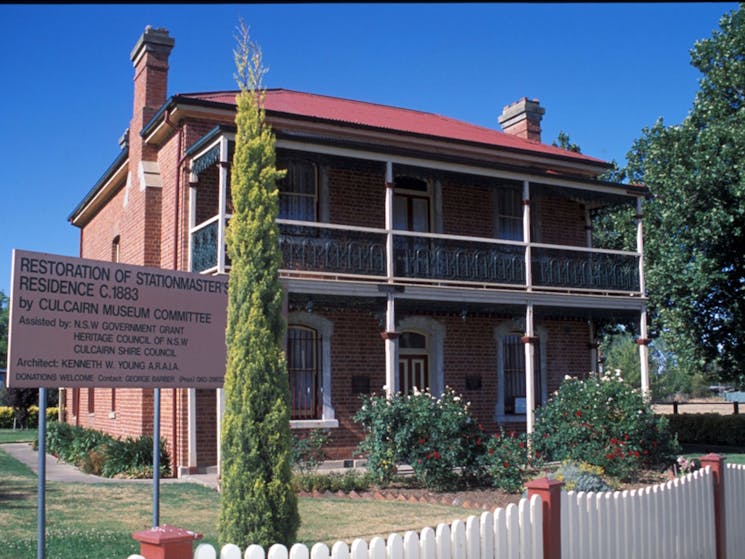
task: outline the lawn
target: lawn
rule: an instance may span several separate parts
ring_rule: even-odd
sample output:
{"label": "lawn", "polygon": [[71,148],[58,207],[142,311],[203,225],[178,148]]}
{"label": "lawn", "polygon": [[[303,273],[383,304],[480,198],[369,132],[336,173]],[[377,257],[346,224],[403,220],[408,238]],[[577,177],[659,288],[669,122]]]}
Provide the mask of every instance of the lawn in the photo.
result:
{"label": "lawn", "polygon": [[[139,550],[138,544],[130,538],[132,532],[149,528],[152,520],[152,485],[139,483],[118,483],[94,485],[49,482],[46,495],[47,541],[46,556],[58,559],[123,559]],[[307,544],[323,541],[330,544],[337,540],[350,541],[357,537],[368,539],[375,535],[385,536],[394,531],[418,530],[474,513],[461,508],[433,505],[341,499],[300,498],[300,513],[303,520],[298,539]],[[37,479],[31,470],[8,455],[0,449],[0,534],[0,558],[34,557],[36,552],[36,525]],[[161,486],[160,524],[174,525],[202,533],[206,542],[216,545],[219,496],[215,491],[195,484],[169,483]]]}
{"label": "lawn", "polygon": [[31,442],[38,439],[38,431],[35,429],[20,429],[16,430],[10,429],[0,429],[0,444],[4,443],[27,442]]}

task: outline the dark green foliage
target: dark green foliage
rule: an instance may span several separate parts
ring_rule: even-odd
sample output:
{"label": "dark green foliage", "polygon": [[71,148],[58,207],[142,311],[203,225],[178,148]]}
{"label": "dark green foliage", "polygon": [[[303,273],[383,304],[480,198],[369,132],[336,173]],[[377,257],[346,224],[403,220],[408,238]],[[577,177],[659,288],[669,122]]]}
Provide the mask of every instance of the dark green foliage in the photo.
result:
{"label": "dark green foliage", "polygon": [[438,399],[427,392],[416,392],[412,395],[395,394],[391,399],[375,395],[363,398],[363,405],[353,419],[362,425],[366,435],[357,450],[367,455],[368,469],[375,480],[382,483],[390,482],[396,474],[398,464],[408,464],[413,468],[416,479],[425,486],[440,490],[450,489],[477,481],[483,476],[480,457],[485,451],[486,437],[470,415],[467,402],[448,387]]}
{"label": "dark green foliage", "polygon": [[[71,425],[66,423],[54,422],[49,425],[46,438],[47,452],[55,456],[60,460],[80,467],[84,472],[105,477],[151,478],[153,470],[153,440],[151,436],[129,437],[121,440],[99,431]],[[161,439],[160,452],[161,476],[171,476],[170,459],[167,449],[165,439]]]}
{"label": "dark green foliage", "polygon": [[293,433],[291,435],[291,458],[293,466],[302,474],[310,473],[316,470],[327,457],[324,447],[328,442],[330,437],[328,433],[320,429],[313,429],[304,436],[300,436]]}
{"label": "dark green foliage", "polygon": [[609,475],[624,480],[635,480],[642,468],[663,468],[671,464],[679,450],[677,442],[671,434],[665,417],[655,417],[650,406],[642,397],[638,389],[633,389],[623,381],[619,374],[611,373],[602,376],[585,380],[566,378],[550,401],[538,410],[534,435],[534,448],[548,460],[573,460],[601,467]]}
{"label": "dark green foliage", "polygon": [[745,123],[745,11],[741,8],[722,17],[720,27],[709,39],[698,41],[691,52],[691,64],[702,72],[699,91],[687,118],[678,126],[665,126],[661,119],[637,140],[628,156],[630,175],[644,181],[654,196],[645,205],[646,266],[652,318],[683,367],[741,385],[745,383],[745,244]]}
{"label": "dark green foliage", "polygon": [[283,351],[284,320],[282,312],[283,293],[279,278],[278,228],[275,221],[278,214],[278,194],[276,182],[283,175],[275,167],[275,142],[270,128],[264,120],[261,52],[249,39],[247,29],[242,25],[239,49],[235,56],[241,92],[237,98],[236,136],[231,178],[231,186],[234,209],[227,233],[227,248],[232,264],[229,285],[228,320],[226,338],[228,356],[224,389],[226,401],[223,425],[221,486],[222,490],[219,530],[220,541],[244,548],[251,544],[259,544],[267,548],[276,543],[292,545],[299,523],[297,500],[291,484],[291,461],[289,419],[289,387]]}
{"label": "dark green foliage", "polygon": [[484,466],[493,486],[509,493],[517,493],[521,492],[525,483],[540,465],[542,461],[540,452],[531,460],[529,456],[528,444],[528,438],[525,433],[517,434],[513,432],[507,434],[502,430],[488,440],[486,452],[482,458]]}
{"label": "dark green foliage", "polygon": [[745,447],[745,415],[723,415],[712,413],[705,414],[683,414],[666,416],[669,422],[671,432],[676,433],[679,441],[688,444],[713,445]]}

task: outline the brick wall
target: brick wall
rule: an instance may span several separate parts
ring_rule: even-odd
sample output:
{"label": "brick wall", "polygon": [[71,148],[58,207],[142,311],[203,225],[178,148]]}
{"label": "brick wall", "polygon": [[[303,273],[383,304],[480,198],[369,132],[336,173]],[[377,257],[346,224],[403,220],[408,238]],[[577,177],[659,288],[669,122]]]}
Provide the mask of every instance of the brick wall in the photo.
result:
{"label": "brick wall", "polygon": [[385,193],[384,174],[377,175],[365,170],[360,170],[353,168],[342,168],[334,167],[329,170],[329,214],[330,222],[337,224],[381,228],[385,227]]}
{"label": "brick wall", "polygon": [[493,190],[485,186],[478,186],[450,181],[443,184],[442,195],[443,217],[443,234],[484,237],[489,238],[494,236],[494,220],[495,214]]}
{"label": "brick wall", "polygon": [[[358,395],[352,394],[352,376],[369,375],[371,390],[380,394],[385,383],[385,350],[377,320],[364,311],[344,310],[323,310],[319,313],[333,322],[334,332],[331,343],[332,365],[332,399],[340,428],[330,430],[331,438],[329,457],[337,459],[352,458],[354,449],[363,436],[361,429],[352,419],[360,404]],[[464,322],[458,315],[434,315],[434,319],[446,327],[443,352],[445,383],[470,402],[473,416],[488,431],[495,432],[498,428],[495,419],[497,391],[497,354],[494,330],[507,318],[496,315],[469,315]],[[589,370],[588,327],[584,320],[553,318],[535,324],[547,330],[547,387],[549,395],[556,390],[566,374],[583,375]],[[481,388],[468,389],[465,385],[467,377],[479,377]],[[525,430],[524,422],[505,425],[507,430]]]}
{"label": "brick wall", "polygon": [[554,197],[540,197],[533,219],[539,219],[538,228],[539,232],[537,242],[573,246],[587,246],[585,225],[584,206],[571,200]]}

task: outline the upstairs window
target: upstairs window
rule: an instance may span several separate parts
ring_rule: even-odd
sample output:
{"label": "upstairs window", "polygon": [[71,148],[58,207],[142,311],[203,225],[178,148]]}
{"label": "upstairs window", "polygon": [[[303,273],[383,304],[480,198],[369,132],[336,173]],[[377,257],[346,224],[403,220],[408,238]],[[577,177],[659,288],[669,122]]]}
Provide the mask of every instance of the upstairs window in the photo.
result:
{"label": "upstairs window", "polygon": [[279,218],[282,219],[317,222],[317,201],[318,197],[317,178],[317,170],[315,164],[301,160],[291,160],[279,167],[286,169],[286,176],[278,182],[279,196]]}
{"label": "upstairs window", "polygon": [[496,235],[498,239],[517,241],[523,241],[523,215],[521,190],[519,188],[505,187],[501,187],[497,192]]}

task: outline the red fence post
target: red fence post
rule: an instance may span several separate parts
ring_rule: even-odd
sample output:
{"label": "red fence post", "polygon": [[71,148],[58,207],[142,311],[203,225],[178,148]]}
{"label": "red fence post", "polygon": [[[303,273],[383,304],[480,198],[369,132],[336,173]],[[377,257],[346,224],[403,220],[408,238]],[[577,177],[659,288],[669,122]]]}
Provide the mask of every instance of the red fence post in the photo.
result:
{"label": "red fence post", "polygon": [[724,462],[725,458],[714,453],[710,453],[702,457],[700,460],[702,468],[709,466],[713,474],[714,486],[714,506],[716,549],[716,555],[717,559],[726,559],[726,530],[724,501],[725,495]]}
{"label": "red fence post", "polygon": [[545,478],[529,481],[526,485],[529,500],[534,495],[540,495],[542,500],[543,532],[543,559],[561,559],[561,490],[563,483],[562,481]]}
{"label": "red fence post", "polygon": [[134,539],[140,542],[140,555],[147,559],[192,559],[193,555],[192,541],[201,539],[202,535],[197,533],[171,526],[164,525],[131,534]]}

